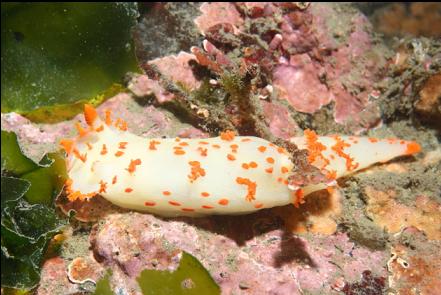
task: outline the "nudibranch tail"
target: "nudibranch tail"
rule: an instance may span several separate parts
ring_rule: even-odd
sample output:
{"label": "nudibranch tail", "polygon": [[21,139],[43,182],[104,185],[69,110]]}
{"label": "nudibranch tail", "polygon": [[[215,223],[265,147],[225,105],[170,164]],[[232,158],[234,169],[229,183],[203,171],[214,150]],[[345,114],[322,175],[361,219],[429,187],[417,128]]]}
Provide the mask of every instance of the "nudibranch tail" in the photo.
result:
{"label": "nudibranch tail", "polygon": [[335,179],[352,173],[370,166],[375,163],[384,163],[398,156],[411,155],[420,152],[421,148],[419,144],[413,141],[409,141],[392,138],[388,139],[379,139],[366,137],[344,136],[333,135],[331,136],[317,136],[312,130],[305,130],[303,137],[295,137],[290,140],[301,149],[307,149],[309,154],[308,161],[328,175],[330,179]]}

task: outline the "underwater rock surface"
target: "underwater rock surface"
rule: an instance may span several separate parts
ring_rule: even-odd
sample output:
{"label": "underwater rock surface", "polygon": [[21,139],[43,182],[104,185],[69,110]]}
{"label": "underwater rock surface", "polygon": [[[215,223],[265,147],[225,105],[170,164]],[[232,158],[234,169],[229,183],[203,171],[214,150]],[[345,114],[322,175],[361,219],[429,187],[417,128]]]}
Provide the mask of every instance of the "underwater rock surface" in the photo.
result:
{"label": "underwater rock surface", "polygon": [[[376,36],[368,19],[352,6],[338,4],[206,3],[197,8],[193,5],[156,4],[148,11],[133,31],[138,54],[144,73],[127,75],[127,91],[109,99],[96,109],[101,116],[107,108],[127,122],[130,132],[147,137],[200,137],[217,136],[220,131],[233,130],[242,135],[254,135],[276,142],[298,135],[308,127],[321,135],[362,133],[374,137],[398,137],[420,142],[424,152],[414,158],[404,158],[363,171],[354,176],[339,180],[339,188],[309,195],[299,208],[288,206],[275,208],[244,216],[218,216],[199,219],[164,219],[117,208],[101,198],[94,198],[89,202],[69,202],[61,197],[56,203],[63,212],[76,211],[72,232],[68,232],[60,255],[45,262],[38,294],[73,294],[94,289],[94,283],[108,267],[113,273],[109,281],[117,294],[142,294],[135,279],[143,269],[175,269],[179,263],[179,255],[183,250],[196,257],[210,273],[225,294],[382,294],[390,291],[396,294],[406,294],[411,285],[424,295],[440,288],[441,192],[441,148],[435,125],[439,116],[439,85],[440,57],[436,43],[417,40],[405,42],[405,49],[391,50]],[[54,124],[36,124],[15,113],[2,114],[2,129],[16,132],[25,153],[38,161],[46,152],[58,149],[58,140],[73,136],[75,121],[83,121],[82,114],[70,121]],[[152,41],[151,23],[158,23],[157,42]],[[179,24],[191,24],[185,37]],[[77,221],[94,223],[92,227],[86,225]]]}

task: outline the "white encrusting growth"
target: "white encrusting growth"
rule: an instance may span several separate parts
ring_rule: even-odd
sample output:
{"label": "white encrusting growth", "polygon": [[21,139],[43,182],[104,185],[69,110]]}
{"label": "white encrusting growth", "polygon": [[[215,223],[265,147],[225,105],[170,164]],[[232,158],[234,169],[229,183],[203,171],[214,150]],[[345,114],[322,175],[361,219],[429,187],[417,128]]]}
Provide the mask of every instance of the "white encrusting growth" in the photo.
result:
{"label": "white encrusting growth", "polygon": [[377,162],[383,162],[400,155],[411,154],[420,151],[417,143],[397,140],[379,140],[367,138],[337,136],[319,137],[312,131],[305,131],[305,136],[291,139],[300,147],[308,150],[310,163],[319,168],[328,178],[328,184],[292,188],[288,181],[293,165],[290,156],[286,150],[260,138],[235,136],[233,132],[225,132],[219,137],[204,139],[187,139],[179,138],[155,139],[139,137],[126,131],[126,124],[121,120],[112,122],[108,111],[105,122],[101,121],[92,107],[85,106],[85,115],[89,128],[85,130],[78,126],[80,135],[74,140],[63,140],[61,143],[68,153],[67,157],[69,176],[66,189],[70,200],[87,199],[99,194],[116,205],[126,208],[150,212],[166,216],[188,215],[197,216],[212,214],[243,214],[266,208],[294,203],[301,203],[303,194],[324,188],[337,178],[354,172]]}

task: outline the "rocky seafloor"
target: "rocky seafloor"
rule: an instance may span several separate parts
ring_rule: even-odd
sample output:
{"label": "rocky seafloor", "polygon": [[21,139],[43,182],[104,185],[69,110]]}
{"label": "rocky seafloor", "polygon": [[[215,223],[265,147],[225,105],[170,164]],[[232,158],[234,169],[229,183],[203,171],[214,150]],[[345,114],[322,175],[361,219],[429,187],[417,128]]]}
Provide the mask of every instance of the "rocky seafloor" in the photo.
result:
{"label": "rocky seafloor", "polygon": [[[93,291],[95,283],[111,268],[110,282],[115,294],[142,294],[135,280],[143,269],[173,269],[177,267],[181,250],[190,253],[200,261],[219,285],[223,294],[440,294],[441,290],[441,44],[439,40],[422,37],[406,37],[386,42],[376,32],[369,18],[349,4],[261,3],[205,3],[201,4],[152,4],[141,17],[133,32],[138,59],[144,72],[126,75],[127,92],[116,95],[97,108],[100,115],[107,109],[128,122],[128,131],[146,137],[216,137],[221,130],[233,130],[239,134],[258,136],[279,144],[309,128],[321,135],[340,134],[399,138],[418,141],[423,150],[414,157],[404,157],[360,172],[353,176],[339,180],[338,189],[310,194],[299,208],[288,206],[264,210],[249,215],[167,219],[117,208],[100,197],[85,203],[68,201],[61,195],[57,201],[61,213],[74,209],[77,213],[63,236],[64,241],[59,255],[45,261],[37,294],[74,294]],[[36,124],[15,113],[2,114],[2,129],[16,132],[24,152],[35,160],[56,149],[59,139],[72,136],[74,122],[83,120],[81,114],[72,120],[55,124]]]}

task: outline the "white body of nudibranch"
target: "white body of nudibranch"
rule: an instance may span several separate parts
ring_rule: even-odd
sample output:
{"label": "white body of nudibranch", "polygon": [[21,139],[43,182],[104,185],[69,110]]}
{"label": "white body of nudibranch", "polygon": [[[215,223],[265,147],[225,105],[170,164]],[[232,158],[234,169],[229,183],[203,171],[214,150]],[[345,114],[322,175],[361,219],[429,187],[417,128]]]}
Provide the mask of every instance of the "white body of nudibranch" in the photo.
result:
{"label": "white body of nudibranch", "polygon": [[164,216],[176,216],[180,215],[197,216],[216,214],[243,214],[266,208],[301,202],[302,195],[325,188],[337,178],[349,174],[378,162],[384,162],[398,156],[412,154],[420,150],[418,143],[393,139],[383,140],[367,138],[339,136],[319,137],[312,131],[305,131],[305,136],[293,138],[292,142],[309,151],[309,161],[324,172],[330,180],[327,184],[310,185],[303,187],[293,187],[287,181],[293,166],[287,151],[261,138],[236,136],[231,132],[226,132],[217,137],[204,139],[162,138],[143,138],[127,132],[126,124],[121,119],[111,123],[110,111],[106,111],[106,122],[101,121],[93,108],[85,105],[85,115],[89,128],[84,130],[78,123],[79,136],[72,140],[62,140],[61,143],[67,152],[68,178],[66,191],[70,200],[87,199],[99,194],[114,204],[126,208],[154,213]]}

